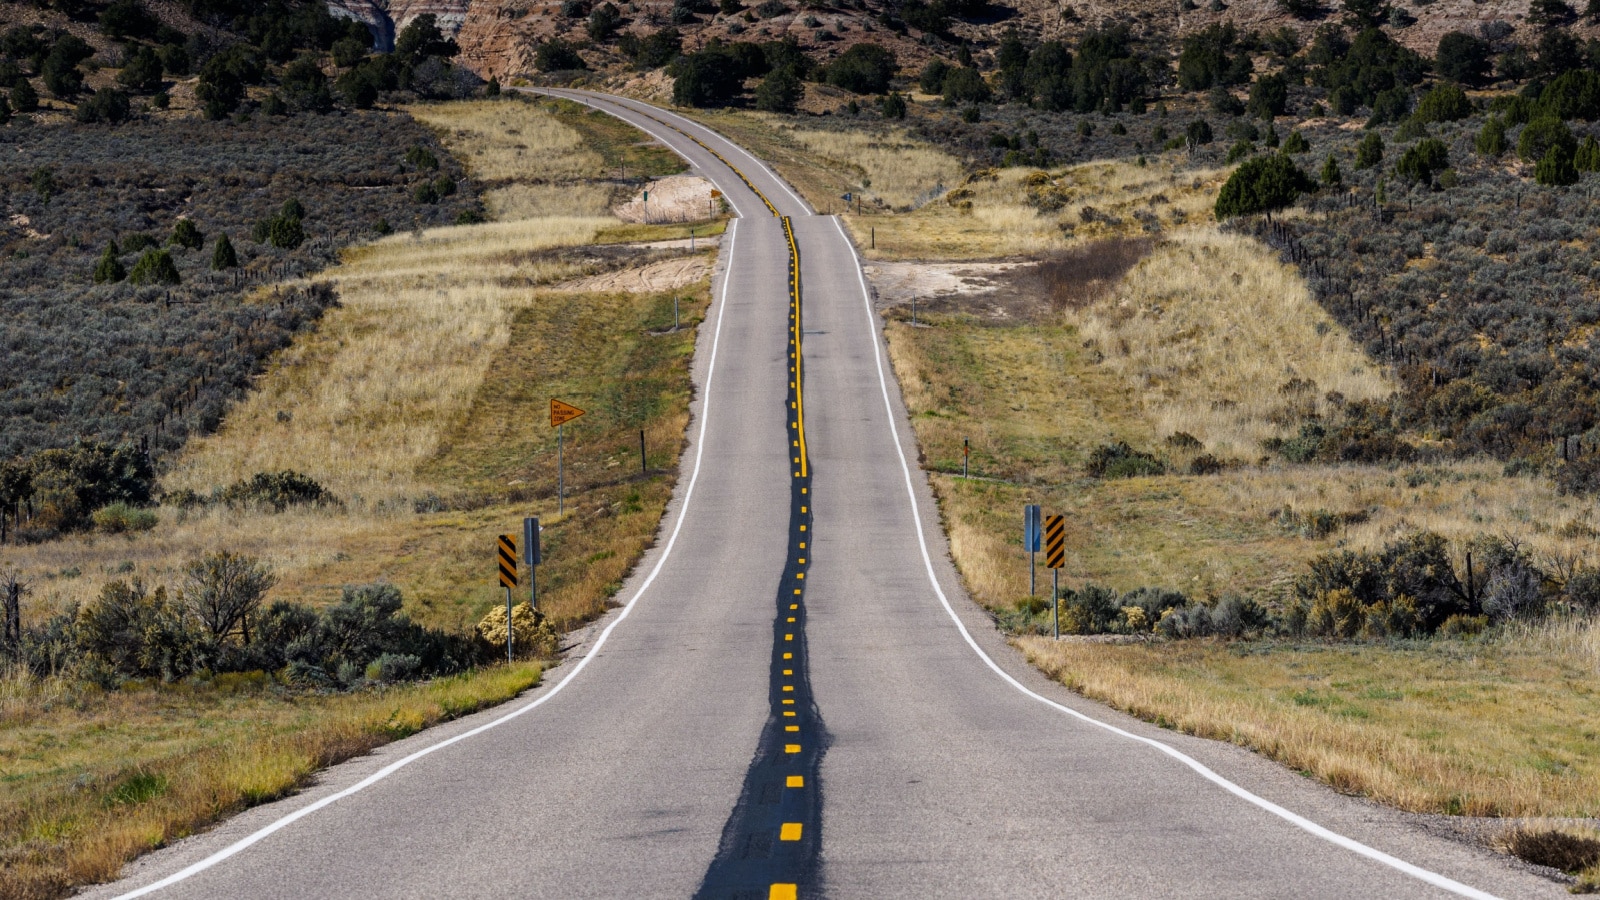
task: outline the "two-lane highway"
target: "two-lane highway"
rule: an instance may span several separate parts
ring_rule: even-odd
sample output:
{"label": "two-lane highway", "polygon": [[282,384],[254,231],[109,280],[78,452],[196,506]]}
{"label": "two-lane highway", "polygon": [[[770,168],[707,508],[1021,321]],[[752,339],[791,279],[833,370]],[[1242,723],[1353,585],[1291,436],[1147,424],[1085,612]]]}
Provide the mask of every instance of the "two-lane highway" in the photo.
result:
{"label": "two-lane highway", "polygon": [[760,161],[695,121],[633,100],[554,90],[631,122],[673,148],[725,193],[738,215],[722,247],[713,307],[698,339],[695,401],[683,476],[657,542],[621,594],[628,601],[581,654],[549,673],[546,686],[503,708],[423,734],[332,770],[306,794],[248,812],[212,832],[150,856],[98,896],[155,888],[168,897],[1315,897],[1558,896],[1560,888],[1483,851],[1423,835],[1399,815],[1335,794],[1235,748],[1162,732],[1077,698],[1025,666],[960,590],[884,348],[882,331],[854,250],[836,218],[818,216]]}

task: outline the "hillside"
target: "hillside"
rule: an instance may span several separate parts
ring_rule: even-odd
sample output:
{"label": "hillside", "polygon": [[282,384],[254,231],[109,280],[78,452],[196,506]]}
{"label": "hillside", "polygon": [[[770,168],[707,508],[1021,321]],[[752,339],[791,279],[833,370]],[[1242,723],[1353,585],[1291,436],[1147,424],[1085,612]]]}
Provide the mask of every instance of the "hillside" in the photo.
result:
{"label": "hillside", "polygon": [[[871,42],[890,48],[906,72],[913,72],[934,56],[953,57],[964,44],[981,60],[987,60],[1005,33],[1014,29],[1028,41],[1079,40],[1088,29],[1107,23],[1126,23],[1139,39],[1161,47],[1223,22],[1265,33],[1288,29],[1306,43],[1319,25],[1339,19],[1336,3],[1326,4],[1319,12],[1299,17],[1289,14],[1281,0],[1236,0],[1228,3],[1086,0],[1013,0],[978,4],[971,14],[956,18],[946,31],[913,25],[917,4],[877,0],[770,0],[764,3],[635,0],[619,5],[615,32],[644,38],[666,26],[678,29],[686,49],[698,49],[710,41],[766,41],[793,38],[818,62],[826,62],[856,43]],[[530,76],[539,70],[535,54],[540,44],[556,38],[578,46],[592,65],[603,67],[618,62],[603,40],[593,40],[587,26],[592,11],[606,4],[585,0],[533,3],[510,0],[329,0],[329,10],[370,23],[381,47],[392,46],[393,34],[420,15],[432,13],[461,46],[460,62],[484,78]],[[1415,0],[1394,5],[1405,12],[1387,31],[1403,46],[1430,55],[1443,35],[1454,30],[1474,34],[1495,21],[1514,27],[1512,41],[1532,44],[1539,35],[1529,26],[1530,4],[1527,0]],[[1582,39],[1600,37],[1600,26],[1585,21],[1569,23]]]}

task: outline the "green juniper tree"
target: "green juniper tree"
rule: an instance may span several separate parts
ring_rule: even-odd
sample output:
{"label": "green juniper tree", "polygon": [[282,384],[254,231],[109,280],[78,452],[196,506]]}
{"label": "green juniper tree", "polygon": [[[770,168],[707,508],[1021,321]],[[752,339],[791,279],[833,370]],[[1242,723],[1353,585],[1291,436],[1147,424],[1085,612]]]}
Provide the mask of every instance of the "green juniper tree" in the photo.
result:
{"label": "green juniper tree", "polygon": [[98,262],[93,273],[93,279],[95,284],[115,283],[120,282],[127,277],[127,273],[119,258],[120,252],[116,241],[112,240],[108,244]]}
{"label": "green juniper tree", "polygon": [[222,232],[218,237],[214,245],[211,263],[211,267],[215,272],[238,267],[239,263],[236,252],[227,234]]}

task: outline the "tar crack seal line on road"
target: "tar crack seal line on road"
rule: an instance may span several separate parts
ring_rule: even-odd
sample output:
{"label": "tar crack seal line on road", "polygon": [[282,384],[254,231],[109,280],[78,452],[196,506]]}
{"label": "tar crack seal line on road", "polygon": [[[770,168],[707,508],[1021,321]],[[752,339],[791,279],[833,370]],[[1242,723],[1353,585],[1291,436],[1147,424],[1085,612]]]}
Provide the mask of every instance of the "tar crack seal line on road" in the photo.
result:
{"label": "tar crack seal line on road", "polygon": [[811,474],[805,443],[803,386],[802,311],[798,251],[789,217],[782,218],[789,249],[790,339],[789,343],[790,379],[784,408],[792,465],[789,546],[776,600],[769,681],[769,712],[739,797],[724,828],[718,850],[695,896],[699,900],[790,900],[819,893],[822,800],[819,770],[829,740],[810,688],[806,634],[805,581],[812,542]]}

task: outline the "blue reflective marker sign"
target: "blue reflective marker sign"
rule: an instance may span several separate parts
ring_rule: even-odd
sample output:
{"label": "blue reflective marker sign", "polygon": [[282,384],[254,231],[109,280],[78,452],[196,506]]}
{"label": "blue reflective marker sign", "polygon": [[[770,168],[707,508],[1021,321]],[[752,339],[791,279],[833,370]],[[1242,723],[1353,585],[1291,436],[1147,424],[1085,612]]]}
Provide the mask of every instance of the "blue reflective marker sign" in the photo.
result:
{"label": "blue reflective marker sign", "polygon": [[1041,548],[1041,525],[1040,506],[1035,504],[1025,505],[1024,528],[1024,551],[1029,552],[1039,552]]}

